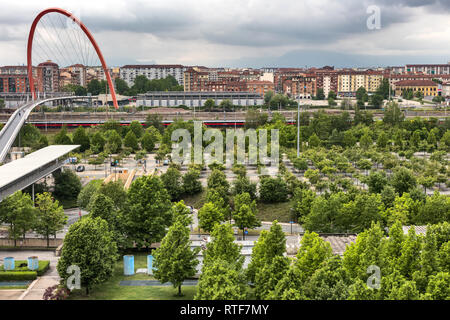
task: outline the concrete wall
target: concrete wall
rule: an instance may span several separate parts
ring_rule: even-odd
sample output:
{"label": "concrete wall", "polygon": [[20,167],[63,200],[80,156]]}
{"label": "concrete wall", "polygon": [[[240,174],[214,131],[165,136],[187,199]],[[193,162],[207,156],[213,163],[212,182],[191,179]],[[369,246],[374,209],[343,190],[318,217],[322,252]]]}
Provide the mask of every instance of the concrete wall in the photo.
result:
{"label": "concrete wall", "polygon": [[[16,242],[16,246],[19,247],[47,247],[47,240],[45,239],[36,238],[32,238],[30,239],[18,239]],[[11,247],[15,246],[14,245],[14,240],[2,238],[1,240],[0,238],[0,246]],[[50,239],[49,242],[49,246],[51,247],[55,247],[55,248],[59,246],[63,243],[63,239]]]}

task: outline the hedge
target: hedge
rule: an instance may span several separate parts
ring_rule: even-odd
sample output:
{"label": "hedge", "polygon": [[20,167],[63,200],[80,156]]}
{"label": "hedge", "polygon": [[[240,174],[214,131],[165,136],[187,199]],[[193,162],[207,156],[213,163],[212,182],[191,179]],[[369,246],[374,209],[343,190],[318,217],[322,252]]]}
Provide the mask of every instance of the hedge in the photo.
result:
{"label": "hedge", "polygon": [[[38,263],[38,270],[30,272],[34,272],[38,275],[36,276],[41,276],[49,269],[50,265],[50,261],[48,260],[39,260]],[[15,263],[15,269],[11,271],[5,271],[8,272],[26,272],[30,271],[27,266],[21,267],[17,267],[22,264],[27,264],[27,260],[16,260]],[[4,273],[5,273],[4,268],[3,266],[0,266],[0,275]]]}
{"label": "hedge", "polygon": [[12,281],[31,280],[35,280],[37,277],[37,272],[35,271],[2,271],[4,272],[0,272],[0,281]]}

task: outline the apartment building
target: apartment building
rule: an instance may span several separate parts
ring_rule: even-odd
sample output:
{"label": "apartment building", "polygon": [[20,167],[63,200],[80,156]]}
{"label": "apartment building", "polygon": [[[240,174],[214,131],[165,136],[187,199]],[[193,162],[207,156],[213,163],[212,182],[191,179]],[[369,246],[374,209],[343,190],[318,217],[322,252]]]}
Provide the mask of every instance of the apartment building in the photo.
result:
{"label": "apartment building", "polygon": [[161,79],[165,78],[170,75],[174,77],[181,86],[184,82],[184,75],[185,67],[181,65],[126,65],[120,68],[120,78],[127,82],[128,86],[132,86],[136,77],[142,75],[146,77],[151,80],[157,79]]}
{"label": "apartment building", "polygon": [[337,91],[338,95],[343,96],[355,96],[357,91],[360,87],[364,87],[367,92],[375,92],[381,84],[383,79],[383,73],[380,71],[376,71],[370,70],[364,71],[344,70],[338,72],[338,80],[337,82],[338,86]]}
{"label": "apartment building", "polygon": [[313,74],[303,74],[305,75],[291,77],[283,82],[283,93],[294,98],[299,98],[303,99],[305,98],[310,99],[316,95],[316,76]]}
{"label": "apartment building", "polygon": [[327,97],[330,91],[332,91],[336,93],[338,92],[338,74],[336,70],[334,70],[334,67],[327,66],[320,69],[317,69],[313,71],[316,77],[316,90],[322,87],[325,97]]}
{"label": "apartment building", "polygon": [[25,75],[21,74],[0,74],[0,93],[25,93],[29,91],[29,87],[28,78],[26,74]]}
{"label": "apartment building", "polygon": [[274,91],[274,86],[273,82],[269,81],[253,80],[255,81],[247,81],[246,83],[248,92],[257,93],[263,96],[269,91]]}
{"label": "apartment building", "polygon": [[59,65],[49,60],[48,61],[41,63],[37,66],[37,80],[36,87],[37,91],[42,92],[60,92]]}
{"label": "apartment building", "polygon": [[405,66],[405,72],[407,73],[411,73],[415,74],[420,73],[432,75],[441,74],[450,74],[450,62],[446,64],[410,64]]}
{"label": "apartment building", "polygon": [[290,80],[294,77],[298,77],[303,75],[306,71],[302,68],[279,68],[274,74],[274,88],[277,93],[282,93],[283,91],[283,85],[284,81],[289,80]]}
{"label": "apartment building", "polygon": [[442,84],[442,89],[441,96],[446,97],[448,99],[450,99],[450,82],[447,82]]}
{"label": "apartment building", "polygon": [[[185,70],[183,79],[184,91],[205,91],[204,89],[210,80],[210,73],[207,68],[197,67],[190,67]],[[217,72],[213,72],[214,77],[214,81],[218,81]]]}

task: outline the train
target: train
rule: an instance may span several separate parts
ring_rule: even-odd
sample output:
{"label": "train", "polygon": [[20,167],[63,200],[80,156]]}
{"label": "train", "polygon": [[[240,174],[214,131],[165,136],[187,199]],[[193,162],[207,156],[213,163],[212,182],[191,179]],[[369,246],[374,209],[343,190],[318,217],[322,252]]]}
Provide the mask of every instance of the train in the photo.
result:
{"label": "train", "polygon": [[[74,121],[53,121],[49,122],[41,121],[29,121],[27,122],[41,129],[50,128],[60,128],[64,125],[69,128],[73,127],[75,128],[80,126],[87,127],[101,125],[106,121],[98,121],[82,120],[78,121],[72,120]],[[202,120],[204,125],[211,127],[243,127],[245,124],[245,120]],[[133,120],[116,120],[123,126],[128,126]],[[174,122],[173,120],[162,120],[162,125],[167,126]],[[292,120],[287,120],[287,124],[295,126],[296,122]],[[146,124],[144,120],[139,121],[142,125]]]}

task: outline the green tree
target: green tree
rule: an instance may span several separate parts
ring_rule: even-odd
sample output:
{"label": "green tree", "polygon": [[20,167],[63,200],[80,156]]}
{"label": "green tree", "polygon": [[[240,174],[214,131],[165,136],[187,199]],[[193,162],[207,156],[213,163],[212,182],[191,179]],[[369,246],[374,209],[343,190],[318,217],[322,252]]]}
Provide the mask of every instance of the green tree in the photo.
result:
{"label": "green tree", "polygon": [[78,195],[77,200],[77,205],[81,208],[83,209],[87,209],[89,203],[94,194],[97,192],[103,182],[100,180],[91,180],[88,184],[84,186]]}
{"label": "green tree", "polygon": [[182,181],[182,177],[180,172],[178,169],[171,167],[172,168],[168,168],[166,172],[161,175],[161,182],[162,180],[164,186],[168,192],[170,196],[172,201],[176,201],[179,200],[183,192]]}
{"label": "green tree", "polygon": [[382,95],[376,94],[374,94],[370,97],[369,101],[371,105],[375,108],[380,108],[382,106],[383,102],[384,99]]}
{"label": "green tree", "polygon": [[315,271],[319,269],[325,261],[332,257],[332,251],[330,243],[326,241],[319,237],[319,235],[313,232],[307,232],[303,236],[300,243],[300,247],[296,257],[295,266],[300,272],[301,276],[301,279],[303,283],[313,275]]}
{"label": "green tree", "polygon": [[360,145],[363,149],[367,149],[371,146],[373,142],[371,137],[369,133],[367,132],[361,137],[360,141]]}
{"label": "green tree", "polygon": [[115,211],[114,202],[108,197],[100,193],[96,193],[91,199],[88,209],[91,217],[95,218],[99,217],[108,222],[111,230],[116,224],[116,215]]}
{"label": "green tree", "polygon": [[293,199],[293,204],[292,208],[296,215],[299,222],[303,222],[306,216],[308,216],[311,211],[311,207],[313,202],[316,197],[315,192],[309,189],[304,189],[296,188],[294,192]]}
{"label": "green tree", "polygon": [[118,152],[122,147],[122,139],[116,130],[109,130],[105,132],[106,144],[104,147],[105,151],[109,154],[114,154]]}
{"label": "green tree", "polygon": [[87,85],[87,92],[91,93],[92,95],[96,96],[100,93],[101,89],[101,85],[99,81],[96,79],[92,79]]}
{"label": "green tree", "polygon": [[389,103],[384,112],[383,121],[383,122],[392,126],[398,125],[402,122],[404,121],[404,115],[399,107],[397,103]]}
{"label": "green tree", "polygon": [[384,148],[386,147],[388,143],[388,139],[387,135],[383,130],[378,137],[377,142],[377,146],[380,148]]}
{"label": "green tree", "polygon": [[222,260],[216,260],[204,267],[199,279],[197,292],[194,299],[197,300],[239,300],[246,299],[247,295],[246,293],[247,287],[242,270],[237,269],[232,265]]}
{"label": "green tree", "polygon": [[51,235],[56,236],[56,233],[62,230],[64,226],[67,221],[67,217],[65,214],[62,206],[60,206],[58,201],[53,199],[50,193],[46,192],[42,194],[37,194],[36,199],[37,217],[36,222],[34,226],[34,230],[39,234],[44,236],[47,241],[47,247],[49,247],[49,240]]}
{"label": "green tree", "polygon": [[156,279],[160,280],[160,283],[171,282],[174,288],[178,288],[178,295],[182,296],[181,288],[183,281],[194,276],[196,272],[196,267],[199,262],[196,256],[201,248],[190,249],[191,243],[189,239],[190,231],[187,226],[190,222],[191,218],[185,215],[180,215],[175,218],[174,224],[170,227],[166,236],[162,239],[161,246],[155,250],[153,254],[155,259],[154,264],[155,269],[154,274]]}
{"label": "green tree", "polygon": [[141,141],[141,145],[143,149],[145,149],[146,152],[152,152],[155,146],[155,139],[147,130],[142,137]]}
{"label": "green tree", "polygon": [[270,90],[266,92],[264,96],[264,100],[265,104],[268,104],[271,100],[274,95],[274,92],[271,90]]}
{"label": "green tree", "polygon": [[344,253],[343,262],[343,266],[351,278],[356,280],[357,279],[363,281],[364,286],[367,279],[367,268],[371,265],[375,265],[383,269],[382,249],[383,251],[382,240],[384,238],[383,231],[379,223],[373,223],[370,228],[358,234],[356,241],[348,246]]}
{"label": "green tree", "polygon": [[14,240],[14,246],[16,246],[16,242],[21,236],[25,237],[25,233],[34,227],[36,220],[36,210],[34,209],[32,200],[29,194],[18,191],[6,198],[0,203],[0,223],[4,223],[8,225],[9,238]]}
{"label": "green tree", "polygon": [[186,194],[191,195],[196,194],[202,191],[203,188],[201,183],[199,179],[200,175],[200,172],[194,169],[190,169],[183,175],[182,179],[183,187],[183,192]]}
{"label": "green tree", "polygon": [[224,112],[227,111],[231,111],[231,110],[233,106],[232,102],[228,99],[225,99],[220,102],[219,106]]}
{"label": "green tree", "polygon": [[86,295],[93,286],[104,282],[111,277],[118,257],[116,244],[114,240],[113,233],[109,230],[107,222],[99,218],[92,218],[88,217],[80,220],[70,226],[69,230],[65,237],[61,257],[58,262],[57,268],[59,275],[65,283],[71,275],[68,271],[69,267],[73,265],[80,267],[81,284],[86,290]]}
{"label": "green tree", "polygon": [[381,193],[388,181],[384,172],[385,171],[371,171],[365,182],[368,185],[370,194],[371,193]]}
{"label": "green tree", "polygon": [[129,87],[127,83],[123,79],[117,78],[114,80],[115,84],[116,92],[120,95],[127,95],[127,91],[129,90]]}
{"label": "green tree", "polygon": [[435,275],[430,277],[426,291],[426,298],[430,298],[434,300],[450,300],[450,272],[440,272]]}
{"label": "green tree", "polygon": [[244,229],[249,228],[251,229],[259,226],[262,224],[256,219],[257,212],[256,201],[251,199],[250,194],[246,193],[235,195],[234,200],[234,208],[233,217],[236,225],[242,230],[243,234],[243,238],[245,241],[245,236]]}
{"label": "green tree", "polygon": [[220,224],[224,219],[224,216],[222,210],[214,205],[212,202],[206,202],[203,206],[198,212],[199,227],[208,232],[212,231],[216,224]]}
{"label": "green tree", "polygon": [[439,194],[436,190],[432,196],[426,198],[426,202],[420,207],[417,217],[414,219],[414,223],[418,225],[427,224],[436,224],[447,221],[450,221],[450,198],[447,196]]}
{"label": "green tree", "polygon": [[59,170],[54,172],[53,171],[54,185],[54,189],[53,194],[58,200],[63,201],[67,201],[69,202],[76,201],[79,193],[80,193],[82,187],[81,182],[78,176],[73,171],[69,170]]}
{"label": "green tree", "polygon": [[235,270],[241,270],[244,262],[244,256],[241,255],[241,246],[235,243],[234,242],[235,238],[234,237],[231,225],[227,223],[222,224],[216,224],[211,233],[211,237],[213,240],[206,245],[206,249],[203,255],[204,256],[202,273],[204,272],[204,268],[212,264],[216,261],[223,261],[227,263],[235,268]]}
{"label": "green tree", "polygon": [[139,121],[135,120],[133,120],[130,124],[129,129],[133,132],[137,139],[140,139],[144,133],[144,130],[142,125]]}
{"label": "green tree", "polygon": [[73,143],[79,145],[80,145],[80,151],[83,152],[89,149],[90,147],[90,141],[88,136],[86,133],[84,128],[80,126],[75,130],[75,131],[73,135]]}
{"label": "green tree", "polygon": [[170,226],[172,221],[172,217],[170,196],[164,186],[160,178],[156,176],[142,176],[135,180],[131,185],[127,194],[127,204],[124,209],[121,219],[125,233],[128,239],[135,242],[138,248],[144,246],[148,248],[152,243],[158,242],[163,238],[166,233],[166,228]]}
{"label": "green tree", "polygon": [[105,184],[101,184],[96,193],[100,193],[110,198],[114,202],[116,210],[122,209],[126,206],[127,194],[124,188],[122,183],[119,181],[111,181]]}
{"label": "green tree", "polygon": [[406,192],[407,192],[412,189],[417,185],[417,181],[412,171],[411,170],[404,167],[396,167],[398,168],[394,169],[394,174],[392,175],[390,183],[395,189],[395,191],[401,195]]}
{"label": "green tree", "polygon": [[130,130],[126,135],[124,140],[124,144],[125,146],[130,148],[134,151],[139,150],[139,146],[137,137],[136,136],[133,131]]}
{"label": "green tree", "polygon": [[362,102],[363,107],[364,106],[364,102],[367,102],[369,98],[368,97],[366,89],[363,87],[359,87],[356,92],[356,98],[358,102]]}
{"label": "green tree", "polygon": [[344,268],[342,266],[342,259],[337,255],[325,261],[324,265],[313,274],[305,287],[305,294],[308,299],[317,300],[346,300],[348,296],[348,286],[350,282]]}
{"label": "green tree", "polygon": [[273,178],[268,176],[265,176],[260,179],[259,193],[261,201],[267,203],[274,203],[287,201],[288,194],[286,182],[280,177]]}
{"label": "green tree", "polygon": [[215,107],[215,101],[212,99],[207,99],[204,104],[205,111],[209,111],[209,112],[213,110]]}
{"label": "green tree", "polygon": [[314,133],[315,134],[311,135],[308,141],[308,146],[313,147],[313,148],[316,147],[320,146],[321,142],[320,138]]}
{"label": "green tree", "polygon": [[247,269],[247,276],[249,281],[254,283],[256,280],[256,275],[267,265],[272,263],[274,258],[278,256],[282,257],[286,249],[286,240],[283,230],[276,219],[272,224],[270,231],[263,230],[260,235],[252,251],[252,255],[250,263]]}
{"label": "green tree", "polygon": [[103,151],[106,142],[101,132],[100,131],[96,131],[92,137],[91,140],[91,148],[94,153],[99,153]]}
{"label": "green tree", "polygon": [[249,194],[251,199],[256,199],[256,191],[257,187],[256,183],[251,182],[249,178],[245,176],[239,176],[233,181],[232,194],[236,195],[244,193],[248,193]]}
{"label": "green tree", "polygon": [[67,134],[67,130],[66,126],[63,126],[61,130],[54,136],[54,143],[57,144],[64,145],[68,145],[72,144],[72,140],[70,138]]}

